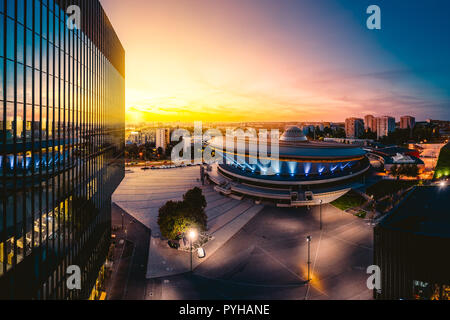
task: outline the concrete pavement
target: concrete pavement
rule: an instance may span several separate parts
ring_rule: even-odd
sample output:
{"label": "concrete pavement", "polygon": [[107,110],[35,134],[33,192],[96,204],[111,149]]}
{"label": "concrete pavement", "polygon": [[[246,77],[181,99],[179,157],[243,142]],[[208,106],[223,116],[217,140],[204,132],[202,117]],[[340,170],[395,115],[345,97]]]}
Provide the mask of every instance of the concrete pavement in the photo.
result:
{"label": "concrete pavement", "polygon": [[208,217],[208,234],[214,238],[202,247],[206,250],[206,258],[198,259],[194,251],[193,266],[194,268],[205,261],[260,211],[264,206],[254,204],[251,200],[241,201],[222,196],[213,190],[212,186],[207,185],[203,186],[197,180],[200,174],[199,166],[183,168],[165,169],[128,173],[125,179],[113,196],[113,200],[120,208],[128,213],[147,227],[151,229],[152,233],[148,256],[147,273],[147,278],[152,278],[178,274],[190,271],[190,253],[178,251],[168,247],[167,240],[161,239],[157,218],[159,208],[166,202],[170,200],[181,200],[184,193],[194,187],[201,187],[207,201],[206,213]]}

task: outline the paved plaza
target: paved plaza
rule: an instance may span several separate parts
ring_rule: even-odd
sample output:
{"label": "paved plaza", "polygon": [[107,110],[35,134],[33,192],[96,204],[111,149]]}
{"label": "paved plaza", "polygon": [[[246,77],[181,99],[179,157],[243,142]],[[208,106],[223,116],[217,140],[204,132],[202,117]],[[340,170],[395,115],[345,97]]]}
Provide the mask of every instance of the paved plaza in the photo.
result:
{"label": "paved plaza", "polygon": [[127,174],[124,180],[113,196],[113,202],[152,231],[147,269],[147,278],[152,278],[183,273],[190,270],[190,257],[187,252],[177,251],[168,247],[167,240],[162,240],[157,222],[158,210],[163,204],[170,200],[181,200],[184,193],[194,187],[200,187],[207,201],[206,213],[208,218],[208,234],[214,237],[204,247],[207,255],[206,259],[199,260],[194,256],[193,267],[197,266],[203,262],[226,242],[264,207],[260,205],[256,205],[251,201],[240,201],[223,196],[214,191],[212,186],[208,185],[203,186],[199,180],[200,174],[200,168],[196,166],[183,168],[148,170],[144,171],[136,168]]}
{"label": "paved plaza", "polygon": [[[343,212],[329,204],[322,207],[323,230],[319,229],[320,208],[282,208],[256,206],[248,200],[240,201],[224,197],[213,191],[211,186],[202,186],[208,202],[207,212],[209,220],[208,225],[213,234],[227,236],[211,241],[211,245],[216,242],[214,250],[206,249],[208,257],[200,264],[195,261],[193,274],[185,272],[189,262],[189,254],[171,249],[160,243],[162,250],[156,250],[158,254],[152,254],[156,238],[152,238],[146,279],[142,278],[139,292],[143,299],[286,299],[290,300],[307,299],[372,299],[372,293],[366,286],[367,277],[366,270],[373,260],[373,231],[366,221]],[[149,228],[155,228],[158,209],[168,199],[178,200],[189,188],[202,185],[197,180],[199,169],[195,167],[129,173],[113,198],[120,207]],[[307,285],[307,243],[305,238],[312,235],[311,252],[311,283]],[[157,270],[159,274],[152,274],[152,270]]]}

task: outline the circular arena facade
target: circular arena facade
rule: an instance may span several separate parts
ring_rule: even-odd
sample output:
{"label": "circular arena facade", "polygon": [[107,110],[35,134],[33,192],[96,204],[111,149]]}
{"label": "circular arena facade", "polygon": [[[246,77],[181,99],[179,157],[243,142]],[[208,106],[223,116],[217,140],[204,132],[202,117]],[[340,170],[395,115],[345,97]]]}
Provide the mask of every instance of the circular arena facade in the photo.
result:
{"label": "circular arena facade", "polygon": [[[370,164],[365,151],[358,146],[334,143],[309,141],[298,127],[293,126],[287,129],[278,141],[278,151],[276,155],[268,153],[272,150],[273,139],[258,140],[257,138],[236,138],[232,140],[234,147],[229,148],[229,142],[222,137],[216,137],[208,141],[208,145],[222,160],[204,170],[204,174],[215,186],[216,191],[234,198],[251,198],[258,202],[271,203],[281,207],[293,207],[317,205],[334,201],[352,189],[361,185],[363,175],[369,170]],[[266,145],[268,156],[262,156],[253,151],[261,144]]]}

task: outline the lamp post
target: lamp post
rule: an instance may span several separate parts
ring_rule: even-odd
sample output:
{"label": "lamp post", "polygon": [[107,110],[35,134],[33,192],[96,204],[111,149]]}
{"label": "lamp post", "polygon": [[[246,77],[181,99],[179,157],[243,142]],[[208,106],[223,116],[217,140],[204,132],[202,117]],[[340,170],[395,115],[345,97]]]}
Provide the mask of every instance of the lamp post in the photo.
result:
{"label": "lamp post", "polygon": [[320,203],[320,229],[321,231],[323,226],[322,223],[322,205],[323,201],[321,198]]}
{"label": "lamp post", "polygon": [[191,230],[189,233],[190,247],[190,270],[191,274],[193,270],[192,255],[192,244],[195,239],[197,236],[197,232],[195,230]]}
{"label": "lamp post", "polygon": [[122,231],[124,228],[124,213],[121,214],[122,218]]}
{"label": "lamp post", "polygon": [[307,236],[306,241],[307,239],[308,245],[308,263],[307,261],[308,267],[308,278],[307,282],[309,283],[311,279],[310,276],[310,263],[311,265],[310,256],[310,245],[312,238],[311,236]]}

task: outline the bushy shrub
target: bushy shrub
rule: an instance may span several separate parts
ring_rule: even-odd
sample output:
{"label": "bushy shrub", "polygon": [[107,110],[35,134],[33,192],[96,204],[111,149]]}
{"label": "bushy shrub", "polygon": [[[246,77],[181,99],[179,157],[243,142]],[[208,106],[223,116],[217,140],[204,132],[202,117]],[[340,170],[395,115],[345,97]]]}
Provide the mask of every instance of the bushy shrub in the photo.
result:
{"label": "bushy shrub", "polygon": [[183,201],[169,201],[159,209],[158,222],[162,236],[166,238],[174,240],[181,237],[185,232],[191,228],[195,228],[200,232],[206,230],[207,224],[207,217],[205,211],[207,205],[206,200],[200,188],[195,188],[188,191],[183,197]]}

